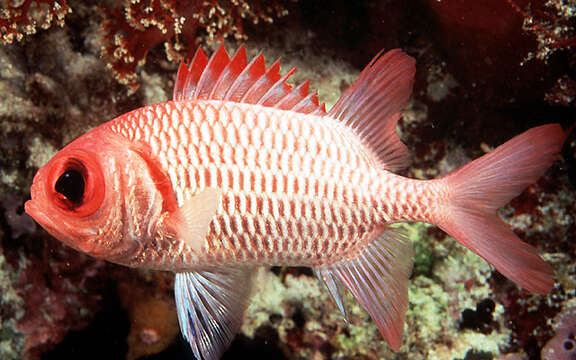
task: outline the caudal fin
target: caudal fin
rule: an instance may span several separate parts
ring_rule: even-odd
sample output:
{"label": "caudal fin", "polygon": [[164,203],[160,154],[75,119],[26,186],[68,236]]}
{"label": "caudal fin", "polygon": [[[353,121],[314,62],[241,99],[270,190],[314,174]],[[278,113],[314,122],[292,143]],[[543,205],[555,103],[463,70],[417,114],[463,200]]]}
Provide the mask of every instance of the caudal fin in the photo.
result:
{"label": "caudal fin", "polygon": [[555,160],[560,151],[565,135],[559,124],[552,124],[533,128],[514,138],[487,154],[441,179],[450,189],[450,201],[447,212],[437,221],[437,225],[460,242],[492,264],[498,271],[524,288],[535,293],[546,293],[550,291],[554,282],[553,278],[554,274],[552,267],[540,258],[536,248],[522,241],[511,231],[510,227],[499,218],[496,211],[522,192],[527,186],[535,182]]}

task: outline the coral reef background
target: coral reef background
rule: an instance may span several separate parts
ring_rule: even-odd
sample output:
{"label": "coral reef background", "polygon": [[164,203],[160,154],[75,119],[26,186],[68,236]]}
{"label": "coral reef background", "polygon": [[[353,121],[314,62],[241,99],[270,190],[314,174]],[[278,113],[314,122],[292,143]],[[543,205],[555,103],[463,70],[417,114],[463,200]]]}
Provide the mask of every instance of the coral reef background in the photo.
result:
{"label": "coral reef background", "polygon": [[[576,1],[570,0],[405,1],[401,0],[197,1],[159,0],[117,2],[110,0],[0,0],[0,291],[0,359],[138,359],[193,359],[178,330],[173,302],[171,273],[132,270],[86,257],[54,240],[22,212],[34,172],[63,145],[95,126],[135,108],[170,99],[179,60],[198,46],[212,48],[221,40],[232,50],[244,41],[252,55],[261,50],[269,62],[281,56],[284,70],[297,65],[294,83],[309,77],[321,100],[331,106],[378,50],[400,47],[418,60],[414,96],[399,125],[402,138],[413,153],[413,165],[404,175],[429,179],[448,173],[530,127],[555,121],[572,130],[576,122]],[[569,356],[564,333],[576,303],[576,141],[573,130],[560,158],[542,179],[501,210],[501,215],[521,238],[536,246],[556,270],[556,286],[550,295],[538,296],[519,289],[483,261],[433,226],[418,224],[401,225],[413,241],[416,253],[404,345],[397,354],[389,350],[366,313],[350,298],[350,322],[346,325],[325,290],[307,268],[264,268],[242,329],[223,359],[255,358],[278,359],[426,359],[457,360],[513,359],[548,360],[552,348],[558,356]]]}

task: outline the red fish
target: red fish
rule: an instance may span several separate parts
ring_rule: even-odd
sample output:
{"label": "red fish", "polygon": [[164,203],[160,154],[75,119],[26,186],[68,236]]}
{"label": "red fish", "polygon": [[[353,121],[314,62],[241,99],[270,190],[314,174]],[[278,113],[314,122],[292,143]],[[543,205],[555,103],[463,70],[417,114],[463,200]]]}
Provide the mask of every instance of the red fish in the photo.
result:
{"label": "red fish", "polygon": [[346,314],[340,291],[343,284],[368,312],[393,350],[400,348],[413,258],[410,243],[389,224],[407,221],[421,221],[435,224],[495,266],[500,272],[527,290],[546,294],[553,285],[553,269],[539,257],[536,249],[520,240],[498,216],[496,210],[537,180],[555,160],[565,136],[558,124],[539,126],[518,136],[484,156],[438,180],[416,180],[397,175],[393,172],[408,165],[409,153],[396,134],[396,124],[411,93],[416,61],[398,49],[378,54],[328,113],[318,102],[316,93],[308,93],[308,81],[292,89],[285,81],[295,70],[280,76],[278,61],[266,70],[261,54],[248,63],[243,46],[230,58],[222,46],[209,58],[199,49],[189,65],[180,65],[172,101],[140,108],[101,125],[67,145],[36,174],[25,210],[53,236],[74,248],[98,258],[133,267],[176,271],[175,292],[181,330],[199,359],[218,359],[240,326],[256,265],[310,266],[325,283],[341,311]]}

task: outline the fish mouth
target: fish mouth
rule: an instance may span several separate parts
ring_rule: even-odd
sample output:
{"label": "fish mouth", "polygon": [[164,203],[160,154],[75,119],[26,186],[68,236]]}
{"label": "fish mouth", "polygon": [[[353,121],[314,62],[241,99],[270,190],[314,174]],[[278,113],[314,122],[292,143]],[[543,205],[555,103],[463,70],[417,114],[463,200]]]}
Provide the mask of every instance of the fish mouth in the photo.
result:
{"label": "fish mouth", "polygon": [[25,212],[29,215],[43,228],[52,236],[62,241],[65,237],[61,229],[65,228],[65,224],[61,224],[61,226],[56,227],[55,224],[54,214],[54,209],[51,211],[43,206],[42,205],[46,200],[38,190],[37,186],[34,182],[31,189],[31,200],[26,201],[24,205]]}
{"label": "fish mouth", "polygon": [[27,201],[24,205],[26,213],[32,217],[48,234],[67,245],[77,250],[91,255],[94,251],[94,245],[87,241],[87,235],[78,231],[77,226],[63,218],[60,218],[57,213],[55,213],[53,209],[44,209],[42,205],[42,199],[38,200],[33,198]]}
{"label": "fish mouth", "polygon": [[31,199],[25,202],[24,206],[25,212],[33,218],[37,222],[42,226],[47,223],[47,216],[41,211],[39,205],[38,207],[40,195],[38,187],[38,183],[37,179],[41,174],[37,173],[31,187],[30,191]]}
{"label": "fish mouth", "polygon": [[55,229],[53,215],[54,217],[54,209],[51,211],[44,206],[48,200],[43,190],[42,186],[44,178],[44,173],[42,168],[37,172],[32,183],[30,191],[31,199],[25,202],[24,206],[25,212],[29,215],[42,227],[53,236],[57,237],[58,233]]}
{"label": "fish mouth", "polygon": [[41,213],[33,200],[27,200],[24,205],[25,211],[26,213],[36,220],[39,216]]}
{"label": "fish mouth", "polygon": [[29,200],[24,204],[25,212],[30,216],[38,223],[47,230],[51,228],[50,224],[52,223],[51,219],[38,207],[38,202],[33,200]]}
{"label": "fish mouth", "polygon": [[28,200],[25,204],[25,212],[33,218],[48,234],[71,247],[78,249],[78,244],[75,244],[71,237],[67,235],[67,231],[70,227],[64,222],[57,224],[54,218],[50,216],[50,212],[42,210],[39,204],[38,200]]}

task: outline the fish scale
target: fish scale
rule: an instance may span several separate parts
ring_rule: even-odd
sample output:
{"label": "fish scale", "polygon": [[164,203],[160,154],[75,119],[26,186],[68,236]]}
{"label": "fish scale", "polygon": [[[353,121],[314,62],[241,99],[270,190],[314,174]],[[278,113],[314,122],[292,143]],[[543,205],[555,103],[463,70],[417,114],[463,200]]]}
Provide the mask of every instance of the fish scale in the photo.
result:
{"label": "fish scale", "polygon": [[[134,142],[142,141],[150,143],[153,157],[157,157],[170,178],[179,203],[195,195],[198,190],[209,186],[222,188],[224,198],[207,236],[208,251],[202,262],[259,263],[270,261],[285,265],[318,265],[340,260],[343,253],[353,256],[365,246],[368,234],[385,219],[390,222],[413,216],[397,205],[390,207],[382,201],[382,194],[390,193],[386,186],[387,178],[377,167],[381,165],[368,148],[364,147],[356,136],[336,121],[303,114],[296,114],[270,108],[257,109],[243,104],[205,101],[194,103],[165,103],[131,113],[110,123],[110,129]],[[405,203],[406,196],[399,193],[386,201],[394,204]],[[173,258],[185,258],[189,264],[192,256],[178,253]],[[339,143],[351,143],[355,146],[333,146]],[[235,144],[232,150],[226,144]]]}

